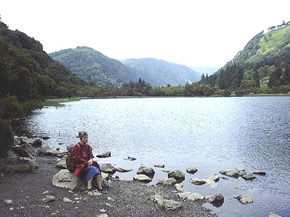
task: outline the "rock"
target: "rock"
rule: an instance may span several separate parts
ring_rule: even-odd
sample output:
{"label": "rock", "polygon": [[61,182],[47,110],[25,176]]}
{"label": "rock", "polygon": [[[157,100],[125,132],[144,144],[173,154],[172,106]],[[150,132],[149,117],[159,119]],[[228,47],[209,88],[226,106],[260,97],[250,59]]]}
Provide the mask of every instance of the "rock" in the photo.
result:
{"label": "rock", "polygon": [[182,181],[185,179],[185,174],[183,173],[179,170],[174,170],[176,171],[170,171],[168,174],[168,178],[173,178],[177,180],[177,182]]}
{"label": "rock", "polygon": [[4,164],[1,166],[1,171],[3,171],[5,173],[20,173],[31,172],[38,168],[38,167],[37,163],[33,160],[29,158],[21,157],[19,157],[15,159],[10,159],[9,162],[10,163]]}
{"label": "rock", "polygon": [[68,153],[74,146],[74,144],[70,144],[72,145],[68,145],[66,148]]}
{"label": "rock", "polygon": [[116,168],[115,168],[117,172],[119,172],[123,173],[132,171],[132,169],[127,169],[118,167]]}
{"label": "rock", "polygon": [[194,178],[192,178],[192,180],[191,178],[189,182],[195,185],[202,185],[206,183],[206,181],[202,179]]}
{"label": "rock", "polygon": [[250,174],[246,175],[243,175],[242,178],[246,180],[252,180],[256,178],[254,175]]}
{"label": "rock", "polygon": [[105,203],[106,206],[111,207],[112,207],[112,205],[108,203]]}
{"label": "rock", "polygon": [[47,195],[45,196],[47,197],[42,200],[46,203],[55,201],[55,197],[51,195]]}
{"label": "rock", "polygon": [[270,212],[268,216],[269,217],[282,217],[272,212]]}
{"label": "rock", "polygon": [[108,180],[109,180],[109,179],[111,175],[102,171],[101,175],[103,179]]}
{"label": "rock", "polygon": [[20,144],[22,145],[18,145],[11,147],[12,149],[18,156],[23,157],[27,157],[32,159],[36,152],[32,145],[30,144]]}
{"label": "rock", "polygon": [[47,140],[51,138],[48,136],[42,136],[40,137],[44,140]]}
{"label": "rock", "polygon": [[4,200],[4,204],[7,205],[13,205],[13,201],[9,199],[5,199],[7,200]]}
{"label": "rock", "polygon": [[240,200],[238,201],[243,204],[253,203],[253,198],[251,196],[247,195],[240,195],[236,197],[233,198]]}
{"label": "rock", "polygon": [[93,196],[98,196],[102,195],[102,193],[93,191],[90,191],[89,190],[88,195]]}
{"label": "rock", "polygon": [[135,175],[137,176],[133,177],[133,180],[135,180],[143,182],[151,182],[152,180],[153,179],[143,174],[139,174],[141,175]]}
{"label": "rock", "polygon": [[173,178],[164,178],[166,179],[159,180],[157,184],[158,185],[173,186],[178,182]]}
{"label": "rock", "polygon": [[101,158],[106,158],[111,157],[111,152],[105,152],[103,153],[97,154],[96,157]]}
{"label": "rock", "polygon": [[42,145],[42,139],[40,138],[35,137],[37,138],[28,138],[24,136],[23,136],[18,138],[20,138],[20,144],[30,144],[34,147],[41,147]]}
{"label": "rock", "polygon": [[137,174],[143,174],[150,177],[153,177],[155,173],[155,171],[151,168],[143,166],[139,167],[139,168],[137,172]]}
{"label": "rock", "polygon": [[97,215],[97,217],[108,217],[108,215],[106,214],[99,214],[101,215]]}
{"label": "rock", "polygon": [[124,160],[135,161],[136,159],[136,158],[128,156],[127,158],[124,158]]}
{"label": "rock", "polygon": [[60,159],[56,165],[57,168],[66,169],[67,169],[66,161],[67,155],[65,155],[62,159],[61,157],[61,161]]}
{"label": "rock", "polygon": [[41,194],[46,195],[53,195],[55,193],[53,191],[49,190],[45,191]]}
{"label": "rock", "polygon": [[155,164],[154,167],[163,168],[166,166],[163,164]]}
{"label": "rock", "polygon": [[72,203],[73,201],[68,198],[64,197],[63,200],[63,202],[68,203]]}
{"label": "rock", "polygon": [[172,211],[182,208],[182,207],[181,203],[171,200],[163,199],[165,198],[161,195],[155,194],[157,195],[155,195],[150,198],[153,202],[157,203],[160,207],[165,209],[167,211]]}
{"label": "rock", "polygon": [[219,193],[220,194],[206,196],[205,199],[209,202],[213,204],[214,206],[218,207],[222,206],[222,205],[224,202],[224,197],[223,195]]}
{"label": "rock", "polygon": [[52,156],[63,157],[64,155],[64,153],[53,149],[51,148],[47,145],[44,146],[39,149],[39,153],[44,155],[47,156]]}
{"label": "rock", "polygon": [[190,167],[192,168],[188,168],[186,171],[191,174],[194,174],[198,171],[196,167]]}
{"label": "rock", "polygon": [[213,176],[215,177],[211,177],[204,180],[206,183],[213,187],[214,186],[217,184],[215,183],[219,181],[219,177],[217,176]]}
{"label": "rock", "polygon": [[174,186],[177,191],[181,192],[185,191],[183,189],[183,185],[181,184],[175,184]]}
{"label": "rock", "polygon": [[114,199],[110,197],[107,197],[107,200],[110,201],[114,201]]}
{"label": "rock", "polygon": [[257,170],[252,172],[254,173],[252,174],[261,175],[266,175],[266,172],[261,170]]}
{"label": "rock", "polygon": [[169,173],[171,171],[169,170],[162,170],[162,172]]}
{"label": "rock", "polygon": [[71,173],[66,169],[61,169],[57,174],[53,176],[52,183],[54,186],[63,188],[67,188],[71,190],[73,190],[77,185],[78,178],[72,173]]}
{"label": "rock", "polygon": [[206,198],[198,193],[186,192],[183,193],[178,193],[177,196],[182,199],[186,199],[194,201],[200,200],[204,200]]}
{"label": "rock", "polygon": [[232,169],[228,170],[224,170],[226,171],[222,170],[220,172],[221,174],[232,177],[238,178],[240,175],[240,171],[239,171],[235,169]]}
{"label": "rock", "polygon": [[107,210],[103,209],[98,210],[103,213],[107,212]]}
{"label": "rock", "polygon": [[20,145],[21,143],[21,141],[19,137],[15,135],[14,138],[14,146]]}
{"label": "rock", "polygon": [[102,163],[104,164],[100,164],[100,168],[102,172],[108,173],[111,174],[115,173],[116,170],[112,164],[108,163]]}

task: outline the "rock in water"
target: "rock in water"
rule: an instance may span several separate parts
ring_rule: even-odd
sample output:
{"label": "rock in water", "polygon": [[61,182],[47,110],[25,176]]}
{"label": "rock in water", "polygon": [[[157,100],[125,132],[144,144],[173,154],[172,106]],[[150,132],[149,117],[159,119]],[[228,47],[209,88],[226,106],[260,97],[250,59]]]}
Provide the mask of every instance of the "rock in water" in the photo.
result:
{"label": "rock in water", "polygon": [[57,174],[53,176],[52,183],[54,186],[58,187],[65,188],[73,190],[77,185],[78,178],[72,173],[71,173],[66,169],[61,169]]}
{"label": "rock in water", "polygon": [[194,174],[199,170],[195,167],[190,167],[192,168],[188,168],[186,171],[191,174]]}
{"label": "rock in water", "polygon": [[240,195],[236,197],[233,198],[240,200],[238,201],[243,204],[253,203],[253,198],[251,196],[247,195]]}
{"label": "rock in water", "polygon": [[173,178],[177,180],[177,182],[183,181],[185,178],[185,174],[183,173],[179,170],[174,170],[176,171],[170,171],[168,174],[168,178]]}
{"label": "rock in water", "polygon": [[266,175],[266,172],[261,170],[257,170],[252,172],[254,173],[252,174],[261,175]]}
{"label": "rock in water", "polygon": [[155,164],[154,167],[163,168],[166,166],[163,164]]}
{"label": "rock in water", "polygon": [[128,169],[117,167],[115,168],[117,172],[119,172],[123,173],[132,171],[132,169]]}
{"label": "rock in water", "polygon": [[246,175],[243,175],[242,178],[246,180],[252,180],[256,178],[254,175],[250,174]]}
{"label": "rock in water", "polygon": [[223,195],[219,193],[220,194],[206,196],[205,199],[209,202],[213,204],[214,206],[218,207],[222,206],[222,205],[224,202],[224,197]]}
{"label": "rock in water", "polygon": [[205,180],[196,178],[192,178],[191,180],[190,178],[190,183],[191,183],[195,185],[202,185],[206,183],[206,181]]}
{"label": "rock in water", "polygon": [[116,172],[116,170],[114,166],[112,164],[108,163],[102,163],[104,164],[100,164],[100,167],[101,171],[107,173],[112,174]]}
{"label": "rock in water", "polygon": [[147,176],[152,177],[154,176],[155,172],[153,168],[145,167],[146,166],[143,166],[139,167],[139,168],[137,172],[137,174],[143,174]]}
{"label": "rock in water", "polygon": [[97,154],[96,157],[101,158],[106,158],[111,157],[111,152],[105,152],[103,153]]}

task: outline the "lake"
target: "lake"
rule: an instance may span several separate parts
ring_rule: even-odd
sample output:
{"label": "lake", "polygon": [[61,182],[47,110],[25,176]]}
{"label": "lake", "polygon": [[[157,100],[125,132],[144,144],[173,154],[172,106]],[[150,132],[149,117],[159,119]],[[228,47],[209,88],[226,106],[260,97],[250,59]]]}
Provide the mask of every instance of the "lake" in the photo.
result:
{"label": "lake", "polygon": [[[204,195],[222,193],[226,200],[221,207],[217,208],[208,203],[204,205],[220,216],[228,217],[249,216],[268,216],[270,210],[282,216],[290,216],[290,97],[258,97],[224,98],[215,97],[201,98],[196,98],[140,98],[118,99],[91,99],[67,103],[62,107],[46,107],[36,112],[26,120],[26,124],[31,133],[38,135],[46,134],[51,137],[46,143],[55,148],[65,149],[66,145],[79,142],[76,136],[79,131],[86,130],[89,135],[89,142],[93,148],[94,154],[107,151],[112,151],[112,158],[98,159],[99,162],[110,162],[120,167],[133,169],[131,173],[123,174],[115,173],[122,179],[131,180],[141,164],[152,168],[154,164],[165,164],[165,170],[179,169],[187,175],[183,183],[185,191],[197,192]],[[207,185],[197,186],[189,183],[190,178],[207,178],[219,173],[219,171],[233,168],[244,168],[248,173],[259,168],[267,172],[267,176],[258,176],[254,181],[247,181],[241,178],[234,178],[222,179],[213,186]],[[233,198],[239,194],[251,195],[255,201],[251,204],[243,205]],[[153,168],[156,172],[152,184],[168,176],[159,168]],[[198,168],[198,172],[194,175],[186,173],[186,169],[193,166]],[[127,161],[123,159],[129,156],[137,157],[137,161]],[[238,189],[243,186],[247,187],[247,191]]]}

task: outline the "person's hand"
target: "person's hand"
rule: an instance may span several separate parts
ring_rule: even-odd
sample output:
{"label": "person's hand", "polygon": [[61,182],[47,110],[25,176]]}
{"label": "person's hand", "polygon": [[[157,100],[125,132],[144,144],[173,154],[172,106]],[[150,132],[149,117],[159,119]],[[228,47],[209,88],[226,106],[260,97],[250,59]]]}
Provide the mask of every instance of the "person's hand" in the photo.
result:
{"label": "person's hand", "polygon": [[93,159],[91,159],[88,161],[88,165],[92,165],[93,163]]}

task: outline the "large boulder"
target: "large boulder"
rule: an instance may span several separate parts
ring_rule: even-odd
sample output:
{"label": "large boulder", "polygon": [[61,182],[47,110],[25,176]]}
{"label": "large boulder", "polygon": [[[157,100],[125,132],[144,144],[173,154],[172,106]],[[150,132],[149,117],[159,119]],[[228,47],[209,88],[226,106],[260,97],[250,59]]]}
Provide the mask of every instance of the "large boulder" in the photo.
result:
{"label": "large boulder", "polygon": [[100,166],[101,171],[107,173],[112,174],[116,172],[116,170],[114,166],[112,164],[108,163],[102,163],[104,164],[99,164]]}
{"label": "large boulder", "polygon": [[27,157],[33,159],[35,155],[36,151],[35,150],[31,144],[29,144],[23,143],[25,144],[17,145],[13,146],[12,149],[18,156],[23,157]]}
{"label": "large boulder", "polygon": [[173,170],[175,171],[170,171],[168,174],[168,178],[173,178],[177,180],[177,182],[183,181],[185,178],[185,174],[179,170]]}
{"label": "large boulder", "polygon": [[53,176],[52,183],[54,186],[62,188],[70,189],[72,190],[76,188],[78,183],[78,177],[77,177],[72,173],[70,173],[67,169],[63,169],[58,172],[58,173]]}
{"label": "large boulder", "polygon": [[151,200],[157,204],[158,204],[159,207],[163,208],[167,211],[172,211],[177,210],[181,208],[182,208],[182,204],[178,202],[171,200],[165,199],[162,195],[156,194],[155,195],[150,197]]}
{"label": "large boulder", "polygon": [[159,180],[157,184],[158,185],[173,186],[178,182],[173,178],[164,178],[166,179]]}
{"label": "large boulder", "polygon": [[30,144],[34,147],[41,147],[42,145],[42,139],[40,138],[35,137],[37,138],[30,138],[23,136],[18,138],[20,139],[20,144]]}
{"label": "large boulder", "polygon": [[194,201],[198,201],[203,200],[206,198],[198,193],[186,192],[182,192],[184,193],[178,193],[177,196],[182,199],[186,199]]}
{"label": "large boulder", "polygon": [[152,177],[154,176],[155,172],[153,168],[146,167],[144,166],[140,166],[137,172],[137,174],[143,174],[147,176]]}

